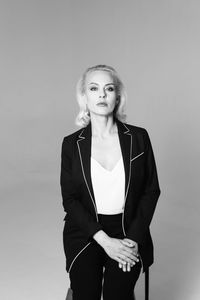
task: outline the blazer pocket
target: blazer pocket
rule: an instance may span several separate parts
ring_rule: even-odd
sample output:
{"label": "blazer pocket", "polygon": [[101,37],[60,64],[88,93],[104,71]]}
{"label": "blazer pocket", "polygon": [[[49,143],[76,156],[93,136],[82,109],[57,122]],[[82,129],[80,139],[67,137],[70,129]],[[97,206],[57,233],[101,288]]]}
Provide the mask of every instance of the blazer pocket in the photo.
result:
{"label": "blazer pocket", "polygon": [[145,152],[141,152],[141,153],[132,158],[131,161],[132,162],[136,159],[143,155],[144,153]]}

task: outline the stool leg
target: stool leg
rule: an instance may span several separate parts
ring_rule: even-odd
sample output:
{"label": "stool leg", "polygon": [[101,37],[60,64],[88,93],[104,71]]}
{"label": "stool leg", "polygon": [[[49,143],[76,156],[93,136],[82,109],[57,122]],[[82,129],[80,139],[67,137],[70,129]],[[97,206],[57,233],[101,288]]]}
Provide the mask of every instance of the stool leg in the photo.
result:
{"label": "stool leg", "polygon": [[145,272],[145,300],[149,300],[149,268],[147,268],[147,270]]}

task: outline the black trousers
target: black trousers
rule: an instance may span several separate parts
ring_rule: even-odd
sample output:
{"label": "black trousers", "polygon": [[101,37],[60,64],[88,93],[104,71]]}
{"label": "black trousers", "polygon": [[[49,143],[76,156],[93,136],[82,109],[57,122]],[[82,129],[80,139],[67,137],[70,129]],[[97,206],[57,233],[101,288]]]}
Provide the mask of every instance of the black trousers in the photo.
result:
{"label": "black trousers", "polygon": [[[100,300],[103,292],[103,300],[134,300],[134,288],[140,274],[141,268],[141,261],[138,262],[132,267],[130,272],[125,272],[119,267],[118,262],[110,258],[99,244],[95,241],[87,246],[80,255],[76,259],[69,273],[71,285],[73,292],[73,300]],[[106,215],[98,214],[99,220],[103,227],[103,230],[111,237],[124,239],[124,235],[122,229],[122,214],[110,215]]]}

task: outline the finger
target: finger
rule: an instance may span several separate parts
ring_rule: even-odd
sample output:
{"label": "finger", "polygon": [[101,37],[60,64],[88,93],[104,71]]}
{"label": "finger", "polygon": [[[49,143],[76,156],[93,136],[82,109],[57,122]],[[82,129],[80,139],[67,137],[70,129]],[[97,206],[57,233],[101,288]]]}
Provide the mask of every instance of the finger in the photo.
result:
{"label": "finger", "polygon": [[131,243],[127,241],[123,240],[122,239],[122,243],[127,246],[129,247],[133,247],[134,245]]}
{"label": "finger", "polygon": [[131,270],[131,266],[132,268],[135,264],[136,263],[132,264],[128,263],[123,265],[119,263],[119,268],[120,268],[125,272],[126,271],[130,272]]}
{"label": "finger", "polygon": [[130,247],[135,247],[135,243],[125,240],[122,240],[122,243],[127,246]]}
{"label": "finger", "polygon": [[134,241],[130,239],[126,238],[124,238],[123,241],[127,242],[131,245],[135,247],[136,246],[138,246],[137,242]]}
{"label": "finger", "polygon": [[123,264],[119,263],[119,268],[122,268],[123,266]]}
{"label": "finger", "polygon": [[133,256],[129,257],[129,256],[127,257],[131,260],[131,264],[135,265],[138,261],[139,263],[139,260],[137,256]]}
{"label": "finger", "polygon": [[131,270],[131,266],[128,262],[127,267],[127,271],[130,272]]}
{"label": "finger", "polygon": [[135,248],[131,247],[130,247],[123,245],[124,246],[120,248],[119,251],[121,250],[122,252],[132,254],[136,252]]}
{"label": "finger", "polygon": [[126,272],[126,265],[127,264],[123,265],[123,271]]}
{"label": "finger", "polygon": [[[127,262],[138,262],[139,260],[138,261],[138,256],[132,253],[130,253],[126,251],[122,251],[123,259],[127,261]],[[124,256],[128,259],[128,260],[125,259]],[[129,261],[130,260],[132,261]]]}
{"label": "finger", "polygon": [[135,263],[135,262],[131,260],[126,259],[125,261],[126,257],[122,255],[121,257],[120,255],[115,259],[118,261],[119,267],[123,269],[123,270],[127,269],[125,268],[128,263],[129,263],[131,267],[136,264]]}
{"label": "finger", "polygon": [[138,250],[138,245],[135,241],[125,238],[123,239],[121,239],[120,242],[124,245],[129,247],[130,248],[134,248]]}
{"label": "finger", "polygon": [[128,264],[124,265],[124,271],[129,272],[131,271],[131,264],[130,263],[126,263]]}
{"label": "finger", "polygon": [[125,255],[121,253],[121,254],[118,255],[118,258],[122,260],[126,263],[130,263],[131,264],[137,262],[133,259],[132,259]]}
{"label": "finger", "polygon": [[121,240],[121,244],[124,246],[129,247],[127,248],[132,248],[136,246],[131,243],[127,241],[123,240]]}
{"label": "finger", "polygon": [[123,252],[127,254],[125,255],[127,255],[133,259],[135,261],[137,261],[139,257],[139,254],[137,252],[133,251],[131,253],[127,252]]}
{"label": "finger", "polygon": [[118,256],[112,258],[118,262],[118,263],[122,265],[122,266],[126,264],[126,261],[122,258],[124,257]]}
{"label": "finger", "polygon": [[125,245],[125,243],[122,243],[122,247],[119,248],[121,249],[128,252],[129,253],[137,253],[138,251],[139,250],[135,247],[134,246],[132,247]]}

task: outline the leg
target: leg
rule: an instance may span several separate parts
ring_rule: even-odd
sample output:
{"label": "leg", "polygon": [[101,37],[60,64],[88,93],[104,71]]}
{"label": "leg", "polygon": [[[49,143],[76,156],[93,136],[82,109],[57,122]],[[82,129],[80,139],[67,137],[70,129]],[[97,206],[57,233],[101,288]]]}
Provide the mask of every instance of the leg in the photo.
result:
{"label": "leg", "polygon": [[103,300],[108,300],[112,299],[119,300],[134,300],[134,289],[136,282],[138,279],[140,274],[141,268],[141,262],[136,263],[136,265],[132,267],[130,272],[125,272],[121,269],[119,268],[118,263],[114,260],[108,257],[105,264],[104,280],[103,287]]}
{"label": "leg", "polygon": [[69,274],[71,283],[71,287],[73,292],[73,300],[81,300],[85,299],[90,300],[100,300],[101,298],[102,285],[103,271],[103,260],[105,256],[104,253],[100,247],[96,242],[93,242],[77,257],[71,269]]}

